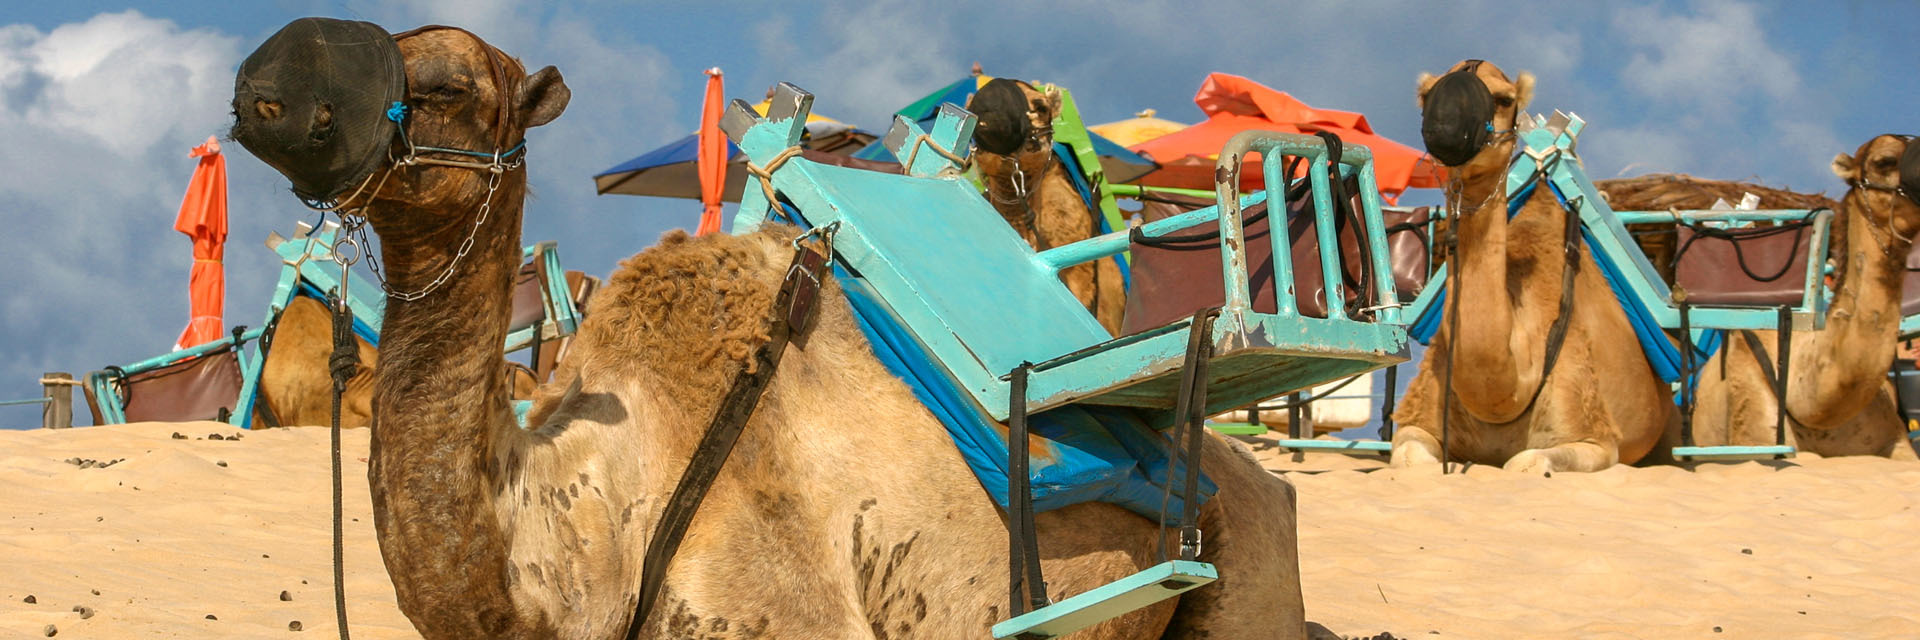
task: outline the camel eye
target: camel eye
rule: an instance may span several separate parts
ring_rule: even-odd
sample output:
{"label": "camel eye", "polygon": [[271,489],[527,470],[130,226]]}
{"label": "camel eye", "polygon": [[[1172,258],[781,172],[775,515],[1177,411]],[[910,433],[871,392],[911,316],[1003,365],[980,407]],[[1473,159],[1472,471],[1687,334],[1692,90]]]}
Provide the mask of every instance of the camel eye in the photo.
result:
{"label": "camel eye", "polygon": [[1891,171],[1895,169],[1898,161],[1892,157],[1877,157],[1871,164],[1875,171],[1882,172]]}
{"label": "camel eye", "polygon": [[1513,96],[1507,95],[1501,95],[1496,97],[1496,103],[1501,108],[1505,108],[1512,107],[1515,102]]}

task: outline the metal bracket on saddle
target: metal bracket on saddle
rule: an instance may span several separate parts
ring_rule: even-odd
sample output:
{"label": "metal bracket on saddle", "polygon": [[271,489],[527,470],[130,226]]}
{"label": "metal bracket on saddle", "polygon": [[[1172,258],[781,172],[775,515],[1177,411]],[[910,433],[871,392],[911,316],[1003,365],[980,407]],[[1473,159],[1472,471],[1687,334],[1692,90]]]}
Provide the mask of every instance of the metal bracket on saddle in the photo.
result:
{"label": "metal bracket on saddle", "polygon": [[908,174],[917,177],[944,177],[962,172],[968,163],[977,117],[954,104],[942,104],[930,131],[922,131],[917,124],[898,114],[881,143],[898,158]]}

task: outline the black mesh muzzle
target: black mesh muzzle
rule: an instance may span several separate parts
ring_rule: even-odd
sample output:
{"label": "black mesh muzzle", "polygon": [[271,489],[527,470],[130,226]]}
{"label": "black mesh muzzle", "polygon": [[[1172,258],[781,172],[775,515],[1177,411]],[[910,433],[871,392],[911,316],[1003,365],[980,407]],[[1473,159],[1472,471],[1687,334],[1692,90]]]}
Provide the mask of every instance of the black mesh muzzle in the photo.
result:
{"label": "black mesh muzzle", "polygon": [[1018,151],[1031,136],[1032,130],[1026,97],[1017,81],[1004,78],[996,78],[980,88],[969,102],[968,109],[979,118],[973,135],[981,150],[998,155],[1010,155]]}
{"label": "black mesh muzzle", "polygon": [[313,202],[329,201],[360,185],[385,162],[398,125],[386,116],[390,106],[405,99],[406,83],[404,62],[393,35],[373,23],[322,18],[301,18],[290,23],[260,45],[239,67],[232,106],[237,119],[231,135],[248,150],[288,178],[296,195]]}
{"label": "black mesh muzzle", "polygon": [[1478,65],[1471,66],[1448,73],[1436,81],[1425,96],[1421,131],[1427,152],[1447,166],[1460,166],[1466,164],[1486,146],[1496,109],[1490,91],[1475,72]]}
{"label": "black mesh muzzle", "polygon": [[1899,183],[1901,191],[1908,198],[1920,205],[1920,144],[1916,144],[1914,138],[1909,137],[1906,142],[1906,148],[1899,162]]}

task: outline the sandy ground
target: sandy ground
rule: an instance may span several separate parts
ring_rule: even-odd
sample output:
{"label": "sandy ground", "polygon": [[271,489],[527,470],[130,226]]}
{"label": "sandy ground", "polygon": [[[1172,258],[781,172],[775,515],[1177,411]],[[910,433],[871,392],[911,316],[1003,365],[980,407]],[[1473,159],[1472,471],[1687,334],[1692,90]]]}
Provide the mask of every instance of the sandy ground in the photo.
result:
{"label": "sandy ground", "polygon": [[[1253,440],[1266,465],[1300,488],[1302,578],[1309,620],[1343,637],[1486,638],[1920,637],[1920,615],[1902,607],[1908,593],[1920,593],[1920,517],[1920,465],[1873,459],[1807,459],[1781,464],[1706,465],[1525,477],[1482,466],[1451,476],[1383,469],[1381,461],[1330,454],[1293,455]],[[0,637],[41,637],[50,623],[62,638],[172,638],[333,637],[326,429],[300,428],[247,433],[238,441],[207,439],[241,432],[217,423],[134,425],[61,431],[0,431],[0,633]],[[397,609],[373,539],[364,472],[365,431],[348,431],[345,448],[350,615],[356,639],[416,637]],[[106,468],[81,468],[68,458],[118,462]]]}

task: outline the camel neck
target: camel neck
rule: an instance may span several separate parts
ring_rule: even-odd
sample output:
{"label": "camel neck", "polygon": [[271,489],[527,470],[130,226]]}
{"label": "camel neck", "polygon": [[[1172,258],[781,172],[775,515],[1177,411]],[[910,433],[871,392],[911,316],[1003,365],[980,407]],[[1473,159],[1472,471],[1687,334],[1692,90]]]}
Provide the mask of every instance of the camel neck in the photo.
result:
{"label": "camel neck", "polygon": [[[1454,260],[1459,298],[1450,302],[1449,312],[1467,314],[1458,322],[1447,322],[1458,342],[1451,348],[1456,370],[1471,373],[1454,377],[1453,391],[1465,409],[1481,419],[1494,423],[1511,422],[1529,407],[1543,375],[1545,337],[1554,313],[1521,313],[1514,296],[1550,295],[1542,300],[1527,296],[1526,301],[1543,309],[1557,309],[1564,260],[1526,259],[1528,267],[1516,274],[1510,269],[1511,253],[1505,167],[1470,167],[1459,196],[1458,243]],[[1555,208],[1551,220],[1533,212],[1543,207],[1552,209],[1552,196],[1539,193],[1519,215],[1528,225],[1543,225],[1533,237],[1551,237],[1557,249],[1565,220]],[[1482,159],[1504,160],[1510,152],[1510,143],[1482,150]]]}
{"label": "camel neck", "polygon": [[[519,262],[519,232],[524,174],[512,176],[495,195],[487,220],[476,227],[478,200],[464,207],[439,210],[398,208],[375,213],[389,285],[395,292],[420,291],[447,274],[443,282],[417,300],[387,299],[375,395],[369,476],[381,549],[404,611],[414,620],[433,620],[435,625],[470,626],[474,636],[504,635],[480,622],[513,620],[505,573],[509,541],[492,508],[492,500],[502,481],[493,465],[494,451],[515,428],[502,363],[512,281]],[[469,233],[474,240],[463,257],[459,250]]]}
{"label": "camel neck", "polygon": [[1825,329],[1813,335],[1811,348],[1797,349],[1792,353],[1794,381],[1788,395],[1794,417],[1815,428],[1838,426],[1870,403],[1892,362],[1901,314],[1900,310],[1905,261],[1911,242],[1889,229],[1872,227],[1875,223],[1861,211],[1865,197],[1855,193],[1845,198],[1847,260],[1826,316]]}

